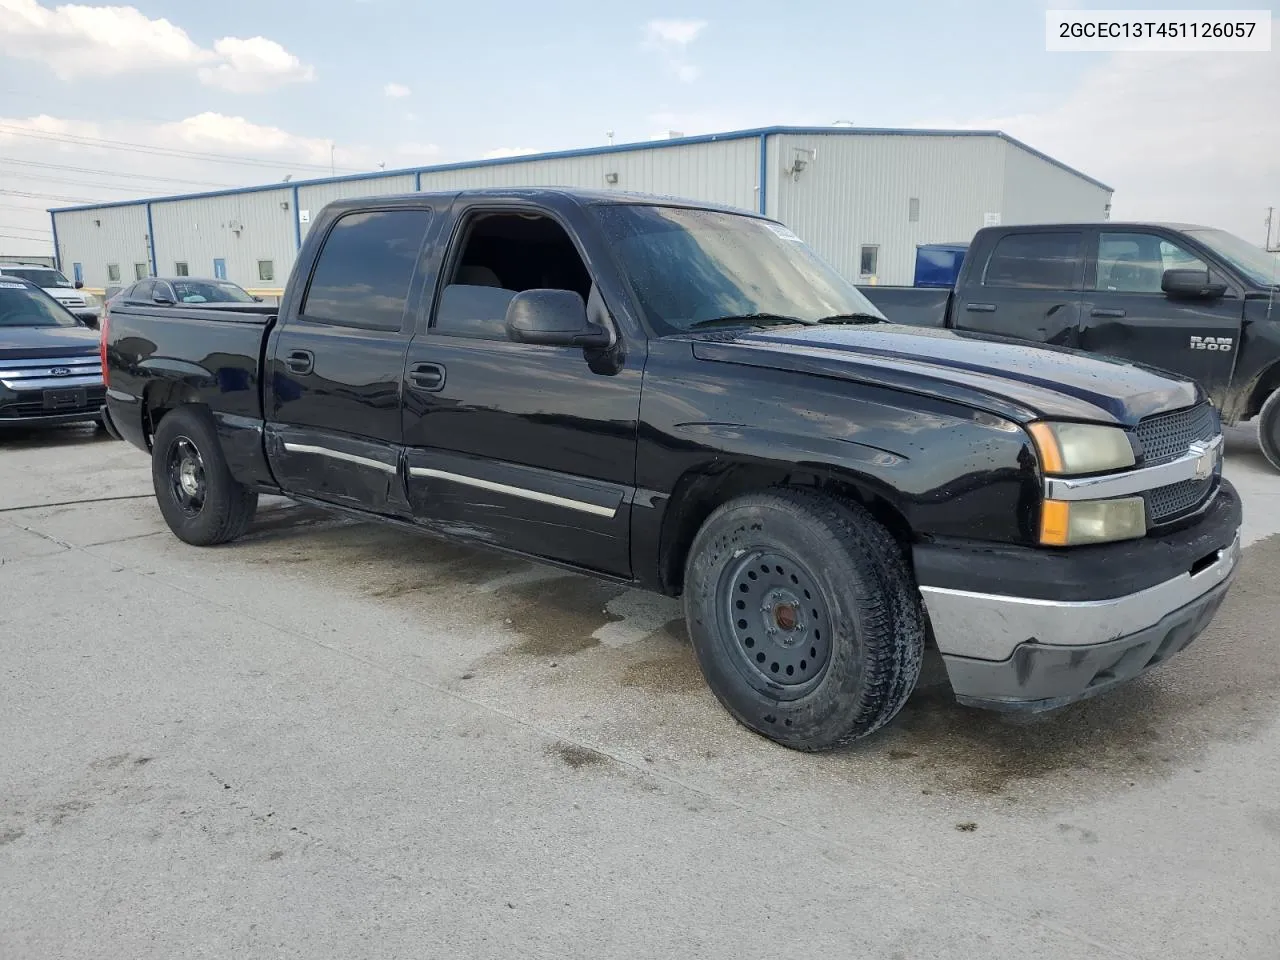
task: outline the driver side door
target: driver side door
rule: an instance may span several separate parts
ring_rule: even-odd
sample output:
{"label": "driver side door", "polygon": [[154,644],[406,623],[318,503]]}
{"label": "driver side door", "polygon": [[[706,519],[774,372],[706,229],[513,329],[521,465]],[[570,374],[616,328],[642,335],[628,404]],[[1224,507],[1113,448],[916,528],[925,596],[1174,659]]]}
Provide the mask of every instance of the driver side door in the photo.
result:
{"label": "driver side door", "polygon": [[1098,231],[1084,297],[1079,346],[1088,351],[1154,366],[1187,376],[1199,382],[1220,409],[1231,380],[1243,315],[1243,300],[1233,289],[1218,299],[1171,298],[1160,289],[1165,269],[1210,270],[1207,264],[1173,235],[1130,229]]}

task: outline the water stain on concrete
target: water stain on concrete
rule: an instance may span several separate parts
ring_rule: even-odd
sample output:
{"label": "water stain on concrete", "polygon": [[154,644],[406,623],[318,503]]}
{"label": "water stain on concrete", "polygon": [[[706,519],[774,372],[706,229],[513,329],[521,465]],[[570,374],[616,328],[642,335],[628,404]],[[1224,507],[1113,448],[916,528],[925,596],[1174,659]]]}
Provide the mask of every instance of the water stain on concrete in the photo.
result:
{"label": "water stain on concrete", "polygon": [[0,847],[13,842],[25,835],[25,831],[20,828],[0,828]]}
{"label": "water stain on concrete", "polygon": [[600,766],[610,762],[610,758],[603,754],[593,749],[569,742],[559,741],[549,747],[547,752],[558,759],[571,769],[577,770],[586,767]]}
{"label": "water stain on concrete", "polygon": [[705,689],[705,683],[688,637],[684,621],[679,619],[671,621],[636,644],[636,655],[644,654],[644,659],[634,660],[623,668],[618,682],[621,686],[643,688],[657,694],[668,693],[692,693]]}
{"label": "water stain on concrete", "polygon": [[555,579],[517,585],[494,595],[495,602],[505,611],[504,622],[526,638],[511,649],[516,654],[541,657],[568,656],[599,646],[592,634],[603,626],[622,619],[608,610],[609,603],[626,588],[585,577],[570,575]]}

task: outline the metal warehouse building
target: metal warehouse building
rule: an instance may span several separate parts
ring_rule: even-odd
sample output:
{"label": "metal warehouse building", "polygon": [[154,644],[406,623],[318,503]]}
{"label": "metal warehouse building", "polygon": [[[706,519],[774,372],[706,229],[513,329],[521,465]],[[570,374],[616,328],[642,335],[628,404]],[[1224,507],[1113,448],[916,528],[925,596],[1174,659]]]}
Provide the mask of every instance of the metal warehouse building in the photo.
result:
{"label": "metal warehouse building", "polygon": [[567,186],[641,191],[718,203],[762,212],[788,225],[852,281],[911,284],[917,243],[967,241],[983,224],[1106,219],[1110,209],[1111,188],[997,131],[908,130],[778,127],[542,154],[51,210],[55,246],[61,268],[96,292],[148,275],[222,276],[269,297],[282,287],[306,232],[323,206],[336,198],[482,187]]}

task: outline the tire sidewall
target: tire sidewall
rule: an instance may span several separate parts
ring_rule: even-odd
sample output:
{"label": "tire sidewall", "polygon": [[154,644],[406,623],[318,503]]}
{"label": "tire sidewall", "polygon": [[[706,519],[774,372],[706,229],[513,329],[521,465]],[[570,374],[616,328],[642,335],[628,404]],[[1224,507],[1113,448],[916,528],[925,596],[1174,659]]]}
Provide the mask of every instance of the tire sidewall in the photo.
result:
{"label": "tire sidewall", "polygon": [[1264,456],[1274,469],[1280,470],[1280,390],[1275,390],[1265,401],[1260,412],[1258,426],[1259,442]]}
{"label": "tire sidewall", "polygon": [[[893,606],[872,562],[858,562],[830,529],[799,510],[755,502],[730,505],[713,515],[693,546],[686,574],[684,597],[688,627],[698,661],[708,684],[727,709],[745,726],[784,744],[823,745],[847,717],[855,717],[867,710],[865,609],[869,603]],[[746,664],[726,646],[736,641],[720,633],[718,585],[728,565],[744,550],[781,548],[807,567],[818,583],[830,621],[830,657],[820,680],[813,689],[794,700],[781,700],[764,693],[745,674]]]}

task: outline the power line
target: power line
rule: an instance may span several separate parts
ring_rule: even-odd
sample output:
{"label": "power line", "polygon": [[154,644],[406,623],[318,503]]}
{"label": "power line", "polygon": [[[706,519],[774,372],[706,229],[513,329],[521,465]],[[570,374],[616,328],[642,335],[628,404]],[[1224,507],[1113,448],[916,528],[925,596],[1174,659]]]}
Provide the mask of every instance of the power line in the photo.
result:
{"label": "power line", "polygon": [[112,177],[142,180],[150,182],[168,182],[189,185],[232,188],[239,185],[218,182],[188,179],[147,174],[141,174],[106,170],[34,161],[20,160],[16,158],[0,157],[0,164],[16,165]]}
{"label": "power line", "polygon": [[59,184],[90,187],[100,189],[129,192],[136,194],[140,191],[147,192],[144,184],[113,184],[87,180],[58,177],[26,172],[10,174],[10,179],[21,180],[34,180],[43,183],[54,183]]}
{"label": "power line", "polygon": [[11,190],[6,188],[0,188],[0,194],[11,196],[34,199],[52,200],[61,202],[76,203],[92,203],[96,201],[86,198],[72,197],[36,192],[28,192]]}
{"label": "power line", "polygon": [[8,234],[0,233],[0,238],[6,239],[17,240],[27,242],[51,242],[51,238],[37,238],[18,236]]}
{"label": "power line", "polygon": [[35,233],[42,237],[51,237],[50,231],[41,231],[35,228],[29,228],[25,226],[17,224],[0,224],[0,229],[15,230],[30,233]]}
{"label": "power line", "polygon": [[151,155],[179,157],[214,162],[286,169],[296,169],[300,168],[334,172],[338,169],[351,173],[366,172],[355,168],[336,168],[325,165],[244,157],[240,155],[226,155],[158,147],[126,141],[33,131],[16,125],[0,123],[0,131],[7,135],[55,142],[97,147]]}

